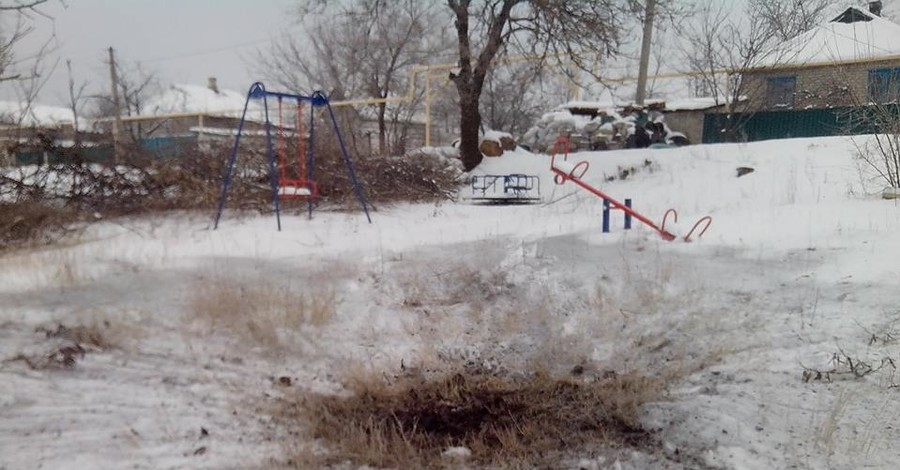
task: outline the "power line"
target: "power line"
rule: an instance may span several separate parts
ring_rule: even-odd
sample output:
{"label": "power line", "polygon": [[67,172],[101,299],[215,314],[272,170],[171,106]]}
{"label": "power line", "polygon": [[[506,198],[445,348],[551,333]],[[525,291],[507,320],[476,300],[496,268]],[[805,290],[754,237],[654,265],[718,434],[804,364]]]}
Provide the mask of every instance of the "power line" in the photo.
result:
{"label": "power line", "polygon": [[210,49],[201,50],[194,52],[170,56],[164,57],[160,57],[146,60],[141,62],[150,63],[155,63],[207,55],[239,49],[272,41],[272,38],[264,38],[266,39],[261,39]]}

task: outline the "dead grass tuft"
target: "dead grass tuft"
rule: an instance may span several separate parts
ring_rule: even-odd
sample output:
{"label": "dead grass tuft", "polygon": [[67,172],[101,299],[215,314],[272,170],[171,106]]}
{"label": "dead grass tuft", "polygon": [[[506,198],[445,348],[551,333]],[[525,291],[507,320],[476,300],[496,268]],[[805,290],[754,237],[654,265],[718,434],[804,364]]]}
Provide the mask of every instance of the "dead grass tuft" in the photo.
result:
{"label": "dead grass tuft", "polygon": [[0,251],[15,248],[25,248],[44,244],[52,242],[72,231],[73,224],[84,219],[83,215],[73,210],[39,201],[27,201],[29,202],[0,203]]}
{"label": "dead grass tuft", "polygon": [[111,328],[111,324],[106,320],[102,325],[97,323],[86,325],[80,325],[72,327],[68,327],[59,322],[54,328],[38,327],[35,331],[38,333],[44,334],[46,338],[60,338],[89,349],[100,351],[105,351],[117,347],[117,342],[106,332]]}
{"label": "dead grass tuft", "polygon": [[541,373],[525,379],[477,376],[454,373],[430,381],[410,380],[392,384],[376,379],[363,383],[356,382],[349,397],[313,395],[287,402],[280,410],[280,418],[303,421],[313,438],[323,441],[330,451],[324,455],[298,455],[293,461],[308,464],[315,458],[317,467],[351,460],[353,464],[403,468],[443,468],[448,462],[440,456],[448,447],[465,447],[471,451],[473,462],[494,467],[547,465],[550,458],[596,446],[643,447],[652,441],[652,435],[641,427],[638,415],[643,404],[659,399],[664,385],[658,380],[637,375],[611,375],[590,380],[554,379]]}
{"label": "dead grass tuft", "polygon": [[73,369],[79,361],[84,359],[87,353],[103,352],[119,347],[119,343],[121,330],[114,328],[107,320],[102,323],[92,323],[70,327],[60,323],[50,327],[41,326],[35,329],[35,333],[42,336],[47,341],[44,352],[27,354],[21,353],[2,362],[24,362],[29,368],[36,370]]}
{"label": "dead grass tuft", "polygon": [[508,273],[497,269],[485,271],[465,264],[461,264],[439,273],[435,272],[433,277],[422,277],[419,273],[404,280],[402,287],[404,294],[403,304],[408,307],[433,306],[450,306],[465,303],[480,306],[493,302],[504,295],[509,293],[516,287],[508,278]]}
{"label": "dead grass tuft", "polygon": [[333,289],[327,288],[312,293],[295,290],[289,287],[272,285],[257,280],[252,283],[226,282],[208,282],[198,283],[188,301],[189,309],[197,319],[209,323],[215,330],[224,330],[256,345],[269,349],[281,349],[286,342],[282,332],[297,331],[307,326],[322,327],[331,321],[336,315],[336,297]]}

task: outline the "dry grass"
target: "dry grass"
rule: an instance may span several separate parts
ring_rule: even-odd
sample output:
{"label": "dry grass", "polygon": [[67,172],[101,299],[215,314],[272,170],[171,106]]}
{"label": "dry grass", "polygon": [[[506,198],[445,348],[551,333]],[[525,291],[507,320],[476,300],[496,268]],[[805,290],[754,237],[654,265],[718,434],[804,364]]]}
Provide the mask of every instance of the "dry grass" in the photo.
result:
{"label": "dry grass", "polygon": [[465,303],[480,307],[491,303],[510,291],[514,287],[508,279],[508,274],[500,270],[481,270],[464,263],[460,263],[438,272],[433,272],[423,277],[420,271],[416,271],[412,274],[405,277],[402,282],[403,297],[403,304],[408,307],[433,306],[450,306]]}
{"label": "dry grass", "polygon": [[198,284],[192,291],[188,304],[189,309],[196,318],[207,323],[214,329],[228,332],[255,345],[274,350],[280,349],[286,344],[283,332],[298,331],[308,326],[321,328],[336,316],[336,297],[333,289],[327,288],[313,292],[304,292],[284,286],[278,286],[257,281],[243,283],[231,281],[213,282],[207,281]]}
{"label": "dry grass", "polygon": [[84,219],[83,215],[74,210],[62,207],[57,207],[46,202],[38,201],[11,203],[0,203],[0,251],[25,248],[46,244],[57,240],[66,234],[72,231],[72,224]]}
{"label": "dry grass", "polygon": [[57,323],[54,327],[38,327],[35,332],[45,335],[46,338],[60,338],[93,350],[102,351],[110,350],[119,346],[121,338],[118,333],[122,330],[114,330],[111,323],[108,320],[103,322],[94,322],[83,325],[77,325],[72,327],[68,327],[61,323]]}
{"label": "dry grass", "polygon": [[311,438],[326,444],[327,452],[300,452],[291,459],[296,468],[321,467],[349,461],[355,465],[403,468],[445,468],[453,463],[441,455],[447,448],[460,446],[471,450],[472,463],[493,468],[545,466],[566,454],[604,447],[643,447],[652,442],[652,435],[641,427],[639,416],[642,405],[660,398],[664,384],[658,380],[638,375],[616,375],[580,380],[556,379],[541,373],[523,379],[477,376],[453,373],[428,381],[412,379],[390,384],[379,378],[354,382],[348,397],[309,395],[284,401],[277,416],[293,424],[301,423]]}
{"label": "dry grass", "polygon": [[12,362],[21,361],[34,370],[71,369],[89,353],[99,353],[122,347],[123,343],[131,336],[131,332],[125,327],[114,324],[107,320],[99,321],[95,320],[71,327],[61,323],[56,323],[51,326],[40,326],[35,329],[35,333],[41,337],[46,344],[42,345],[43,351],[35,353],[21,353],[2,362]]}

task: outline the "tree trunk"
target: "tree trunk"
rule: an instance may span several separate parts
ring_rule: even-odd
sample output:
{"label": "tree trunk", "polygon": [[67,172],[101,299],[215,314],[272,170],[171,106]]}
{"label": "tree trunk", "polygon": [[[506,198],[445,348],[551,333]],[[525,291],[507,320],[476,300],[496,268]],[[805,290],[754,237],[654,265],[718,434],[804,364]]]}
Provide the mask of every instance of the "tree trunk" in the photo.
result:
{"label": "tree trunk", "polygon": [[471,171],[482,161],[483,157],[479,148],[479,132],[481,125],[481,118],[479,110],[479,96],[473,93],[465,93],[460,88],[460,156],[465,171]]}
{"label": "tree trunk", "polygon": [[379,104],[378,113],[379,142],[379,152],[381,156],[385,156],[388,154],[387,137],[387,129],[385,116],[386,114],[386,104],[384,103]]}

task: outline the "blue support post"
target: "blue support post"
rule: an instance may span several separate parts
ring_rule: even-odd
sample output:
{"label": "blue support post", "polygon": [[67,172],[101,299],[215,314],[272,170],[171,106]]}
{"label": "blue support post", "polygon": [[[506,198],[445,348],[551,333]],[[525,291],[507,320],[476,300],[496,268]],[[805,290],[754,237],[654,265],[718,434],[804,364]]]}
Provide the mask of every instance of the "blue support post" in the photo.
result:
{"label": "blue support post", "polygon": [[228,190],[232,182],[233,170],[235,164],[241,136],[250,100],[253,93],[258,84],[254,83],[251,87],[248,93],[237,131],[236,139],[229,158],[228,162],[215,218],[213,230],[217,229],[225,204]]}
{"label": "blue support post", "polygon": [[[632,217],[630,213],[626,212],[625,215],[625,223],[624,227],[626,230],[631,229],[632,223]],[[632,207],[632,201],[629,197],[624,200],[625,206],[629,208],[630,210]]]}
{"label": "blue support post", "polygon": [[610,233],[610,203],[608,199],[603,199],[602,224],[602,233]]}
{"label": "blue support post", "polygon": [[[325,106],[327,107],[339,144],[356,196],[360,204],[366,215],[368,222],[371,223],[371,218],[368,209],[367,204],[356,176],[353,164],[350,158],[343,138],[338,126],[334,112],[329,102],[325,98]],[[319,92],[315,92],[312,97],[321,96],[324,100],[324,96]]]}
{"label": "blue support post", "polygon": [[267,97],[265,94],[263,97],[266,140],[267,153],[270,176],[270,184],[273,195],[273,204],[276,215],[277,227],[278,231],[281,231],[280,212],[280,203],[278,191],[278,176],[276,171],[274,147],[271,134],[271,123],[269,118],[269,114]]}
{"label": "blue support post", "polygon": [[[315,107],[311,104],[309,107],[310,111],[308,133],[309,131],[309,138],[307,146],[307,173],[306,178],[309,185],[314,181],[314,128],[315,123],[314,114]],[[312,220],[313,203],[312,198],[307,198],[308,219]],[[300,136],[301,140],[304,136]]]}

